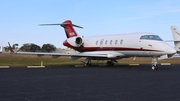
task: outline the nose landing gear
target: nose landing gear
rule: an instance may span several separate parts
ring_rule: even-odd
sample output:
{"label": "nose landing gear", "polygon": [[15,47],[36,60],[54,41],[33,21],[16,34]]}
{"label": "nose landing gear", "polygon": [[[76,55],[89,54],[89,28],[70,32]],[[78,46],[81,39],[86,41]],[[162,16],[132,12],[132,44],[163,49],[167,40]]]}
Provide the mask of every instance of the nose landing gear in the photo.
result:
{"label": "nose landing gear", "polygon": [[153,71],[158,70],[157,64],[157,60],[156,57],[153,57],[152,60],[152,69]]}

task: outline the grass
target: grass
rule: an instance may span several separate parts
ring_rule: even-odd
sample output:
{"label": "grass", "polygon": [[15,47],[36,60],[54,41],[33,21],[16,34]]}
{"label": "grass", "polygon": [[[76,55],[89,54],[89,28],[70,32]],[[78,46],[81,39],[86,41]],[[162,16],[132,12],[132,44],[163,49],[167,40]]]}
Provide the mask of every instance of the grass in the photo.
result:
{"label": "grass", "polygon": [[[77,65],[82,65],[82,62],[80,62],[85,60],[85,58],[81,58],[77,60],[71,60],[66,56],[62,56],[58,58],[54,59],[50,57],[52,56],[47,55],[40,57],[35,56],[37,55],[29,55],[13,54],[0,54],[0,66],[11,66],[15,67],[30,66],[28,65],[34,66],[41,65],[41,61],[43,61],[43,64],[46,66],[60,66]],[[118,64],[151,64],[151,58],[147,58],[137,57],[136,60],[133,60],[133,58],[126,58],[119,60],[118,59]],[[180,64],[180,59],[176,58],[172,59],[162,60],[158,61],[158,63],[167,63],[176,64]],[[105,65],[106,63],[106,61],[97,61],[93,60],[92,63],[94,65]]]}

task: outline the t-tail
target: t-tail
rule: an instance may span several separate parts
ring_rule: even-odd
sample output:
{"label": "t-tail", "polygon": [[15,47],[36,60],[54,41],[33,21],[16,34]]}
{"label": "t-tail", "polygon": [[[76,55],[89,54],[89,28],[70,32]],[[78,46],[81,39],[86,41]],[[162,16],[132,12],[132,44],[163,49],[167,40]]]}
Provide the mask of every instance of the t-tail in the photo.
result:
{"label": "t-tail", "polygon": [[40,24],[41,26],[52,25],[59,25],[64,28],[67,38],[74,37],[74,36],[78,36],[78,35],[74,29],[73,26],[75,27],[82,28],[83,28],[83,27],[73,24],[72,24],[71,20],[67,20],[65,21],[61,24]]}
{"label": "t-tail", "polygon": [[171,26],[171,27],[172,32],[173,36],[174,41],[173,39],[174,42],[175,48],[178,54],[179,52],[180,54],[180,32],[176,26]]}

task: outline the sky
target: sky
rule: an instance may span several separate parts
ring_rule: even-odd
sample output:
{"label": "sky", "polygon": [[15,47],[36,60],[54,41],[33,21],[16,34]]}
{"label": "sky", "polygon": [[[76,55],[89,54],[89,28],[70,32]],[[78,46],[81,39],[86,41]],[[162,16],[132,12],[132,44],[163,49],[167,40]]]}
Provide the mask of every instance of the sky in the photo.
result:
{"label": "sky", "polygon": [[[163,40],[169,40],[173,39],[170,27],[172,25],[176,25],[180,30],[180,0],[0,0],[0,41],[3,46],[7,46],[8,41],[12,44],[18,43],[19,47],[26,43],[34,43],[40,46],[44,44],[49,43],[54,45],[58,48],[65,48],[62,43],[66,40],[66,36],[63,28],[59,26],[38,26],[39,24],[56,23],[61,23],[67,20],[71,20],[73,24],[75,24],[83,27],[83,29],[74,28],[79,35],[81,35],[85,37],[99,35],[119,34],[126,33],[148,32],[159,35]],[[173,46],[173,43],[169,43],[169,44]]]}

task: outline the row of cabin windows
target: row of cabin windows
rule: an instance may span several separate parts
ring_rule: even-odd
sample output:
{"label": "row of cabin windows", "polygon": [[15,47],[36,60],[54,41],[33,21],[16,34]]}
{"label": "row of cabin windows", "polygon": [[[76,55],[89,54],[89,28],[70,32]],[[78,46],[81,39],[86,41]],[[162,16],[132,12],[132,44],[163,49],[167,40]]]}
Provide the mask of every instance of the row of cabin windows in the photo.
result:
{"label": "row of cabin windows", "polygon": [[[111,46],[113,44],[113,40],[110,40],[109,43]],[[118,43],[118,41],[118,40],[115,40],[114,43],[116,46]],[[101,40],[100,43],[100,45],[103,45],[104,40]],[[105,43],[105,45],[108,45],[108,40],[106,40]],[[122,41],[121,39],[119,43],[122,44],[123,44],[123,39]],[[96,41],[96,45],[98,45],[98,41]]]}

